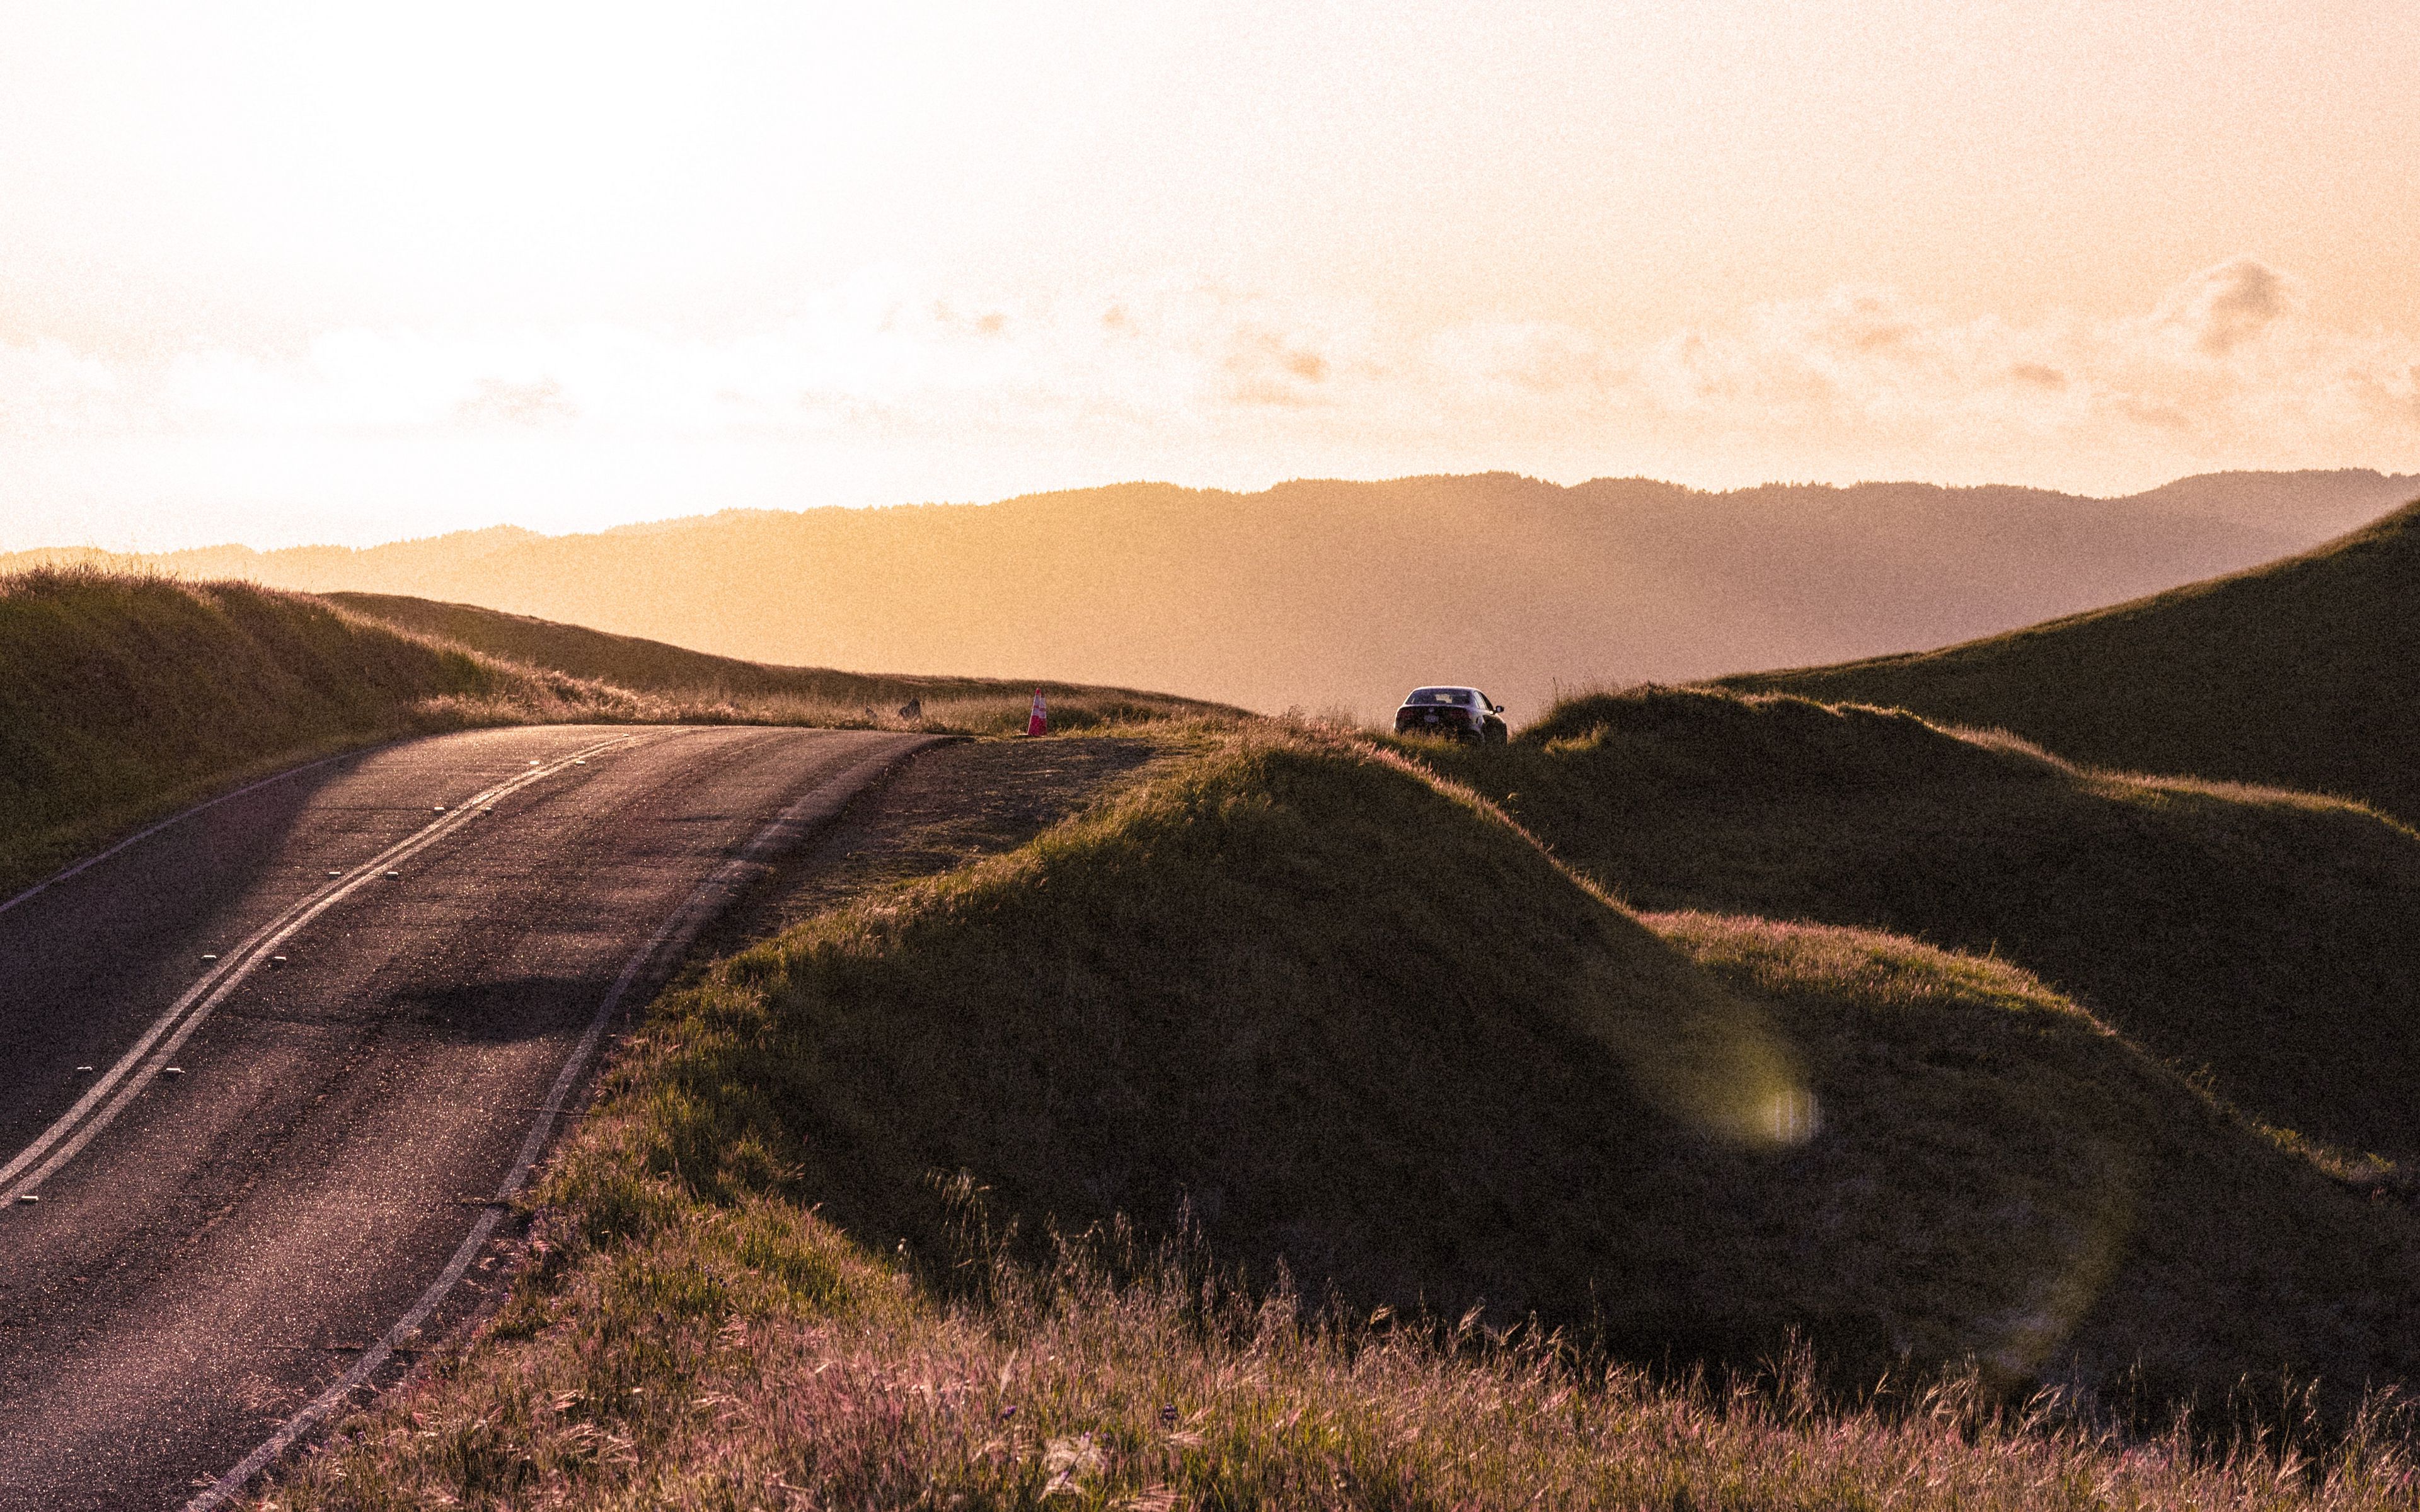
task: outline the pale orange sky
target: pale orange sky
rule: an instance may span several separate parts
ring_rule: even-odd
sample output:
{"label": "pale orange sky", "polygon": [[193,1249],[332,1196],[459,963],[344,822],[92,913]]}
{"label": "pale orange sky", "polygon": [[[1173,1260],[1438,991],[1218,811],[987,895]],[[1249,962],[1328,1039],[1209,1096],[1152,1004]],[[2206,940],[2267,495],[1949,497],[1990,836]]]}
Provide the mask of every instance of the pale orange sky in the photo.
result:
{"label": "pale orange sky", "polygon": [[1284,477],[1505,468],[1559,479],[1639,472],[1706,485],[1897,476],[2124,491],[2211,467],[2420,466],[2420,3],[1834,4],[939,6],[144,6],[0,2],[0,547],[378,540],[504,519],[558,532],[716,508],[963,499],[1135,477],[1252,487]]}

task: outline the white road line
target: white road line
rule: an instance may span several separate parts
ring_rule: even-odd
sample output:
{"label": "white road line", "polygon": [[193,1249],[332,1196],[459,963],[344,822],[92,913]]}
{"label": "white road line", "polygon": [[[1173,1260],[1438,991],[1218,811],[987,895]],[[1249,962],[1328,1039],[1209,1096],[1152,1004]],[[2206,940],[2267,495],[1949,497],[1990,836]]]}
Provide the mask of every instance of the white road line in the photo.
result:
{"label": "white road line", "polygon": [[390,745],[348,751],[293,767],[196,805],[152,825],[99,854],[50,876],[0,904],[2,914],[56,885],[70,879],[137,843],[200,812],[321,766],[386,749]]}
{"label": "white road line", "polygon": [[17,1198],[35,1188],[72,1158],[155,1079],[185,1041],[240,982],[268,960],[271,952],[324,912],[396,864],[470,822],[484,806],[601,751],[647,738],[636,734],[619,736],[521,773],[477,795],[371,859],[302,899],[228,951],[155,1021],[128,1051],[62,1116],[0,1168],[0,1211],[15,1211]]}
{"label": "white road line", "polygon": [[365,1352],[352,1367],[210,1487],[188,1503],[182,1512],[216,1512],[372,1377],[444,1301],[503,1219],[503,1207],[519,1196],[613,1018],[631,989],[657,960],[683,948],[746,882],[755,869],[838,813],[853,796],[887,770],[933,741],[885,749],[817,785],[757,832],[743,849],[701,883],[626,965],[609,990],[582,1037],[564,1063],[490,1208],[479,1218],[437,1279],[400,1319]]}

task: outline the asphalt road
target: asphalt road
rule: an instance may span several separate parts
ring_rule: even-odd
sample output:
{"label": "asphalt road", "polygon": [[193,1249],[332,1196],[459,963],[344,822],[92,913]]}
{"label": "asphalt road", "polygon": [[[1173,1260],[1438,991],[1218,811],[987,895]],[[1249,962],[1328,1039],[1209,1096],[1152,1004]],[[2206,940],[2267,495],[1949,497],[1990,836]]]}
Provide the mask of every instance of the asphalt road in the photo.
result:
{"label": "asphalt road", "polygon": [[763,860],[918,744],[912,736],[792,730],[546,727],[473,732],[411,742],[304,769],[180,819],[0,910],[0,1507],[14,1512],[174,1508],[223,1499],[231,1469],[268,1458],[307,1408],[331,1411],[405,1366],[413,1344],[479,1300],[501,1206],[556,1128],[606,1022],[642,1002],[653,977]]}

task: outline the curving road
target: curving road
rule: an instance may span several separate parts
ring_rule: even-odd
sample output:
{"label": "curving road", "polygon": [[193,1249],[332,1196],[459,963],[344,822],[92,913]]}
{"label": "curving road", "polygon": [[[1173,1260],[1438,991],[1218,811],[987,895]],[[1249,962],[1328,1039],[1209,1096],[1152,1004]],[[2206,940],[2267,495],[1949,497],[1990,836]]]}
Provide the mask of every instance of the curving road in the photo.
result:
{"label": "curving road", "polygon": [[541,726],[421,739],[303,768],[192,812],[0,907],[0,1508],[14,1512],[211,1507],[352,1393],[392,1378],[425,1338],[480,1299],[504,1196],[518,1190],[578,1088],[600,1034],[751,874],[923,740],[872,732]]}

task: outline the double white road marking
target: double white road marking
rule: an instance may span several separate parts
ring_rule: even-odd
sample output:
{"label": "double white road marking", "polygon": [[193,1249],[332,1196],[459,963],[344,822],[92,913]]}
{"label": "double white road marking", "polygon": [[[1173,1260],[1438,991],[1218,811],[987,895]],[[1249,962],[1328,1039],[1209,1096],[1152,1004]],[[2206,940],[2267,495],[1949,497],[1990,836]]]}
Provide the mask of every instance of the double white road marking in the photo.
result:
{"label": "double white road marking", "polygon": [[350,894],[477,816],[483,807],[604,751],[645,738],[635,734],[617,737],[528,769],[461,802],[420,830],[302,900],[226,952],[194,984],[182,994],[60,1119],[0,1167],[0,1211],[7,1211],[76,1155],[155,1080],[194,1031],[234,990],[292,935]]}
{"label": "double white road marking", "polygon": [[837,816],[849,800],[887,771],[934,741],[929,739],[881,749],[797,798],[694,889],[623,967],[558,1073],[497,1194],[435,1280],[395,1325],[370,1346],[346,1373],[291,1417],[219,1480],[190,1501],[182,1512],[216,1512],[240,1495],[250,1481],[322,1422],[368,1381],[441,1306],[499,1227],[510,1203],[520,1196],[614,1016],[648,969],[686,949],[698,932],[772,861]]}

